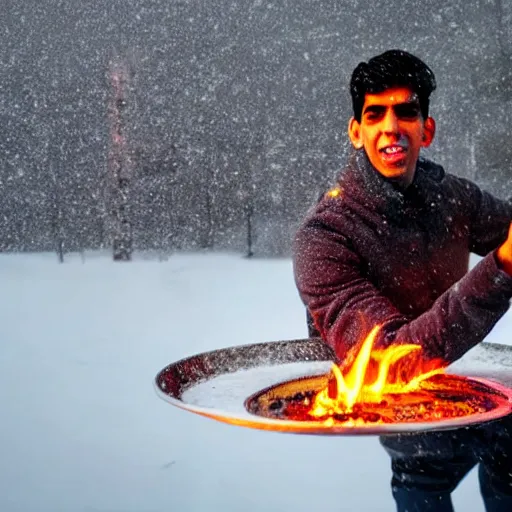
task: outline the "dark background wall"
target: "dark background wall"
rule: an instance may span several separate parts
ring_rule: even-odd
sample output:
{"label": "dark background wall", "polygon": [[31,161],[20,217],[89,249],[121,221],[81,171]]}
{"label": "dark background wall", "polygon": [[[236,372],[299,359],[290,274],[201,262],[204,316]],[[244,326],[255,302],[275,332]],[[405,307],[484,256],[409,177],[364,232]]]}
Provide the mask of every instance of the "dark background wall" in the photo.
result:
{"label": "dark background wall", "polygon": [[[345,127],[351,114],[347,86],[352,69],[362,60],[397,46],[421,56],[435,71],[439,87],[432,100],[432,112],[438,124],[437,140],[426,154],[443,164],[448,171],[471,178],[503,198],[511,195],[512,39],[512,2],[508,0],[438,0],[381,2],[348,0],[119,0],[99,1],[1,0],[0,52],[0,250],[77,250],[112,246],[113,230],[112,153],[122,148],[127,183],[124,214],[130,223],[134,248],[164,251],[210,249],[246,252],[250,225],[252,249],[256,255],[287,255],[293,231],[308,207],[334,178],[349,148]],[[113,65],[122,65],[125,81],[121,111],[123,145],[116,144],[112,131]]]}

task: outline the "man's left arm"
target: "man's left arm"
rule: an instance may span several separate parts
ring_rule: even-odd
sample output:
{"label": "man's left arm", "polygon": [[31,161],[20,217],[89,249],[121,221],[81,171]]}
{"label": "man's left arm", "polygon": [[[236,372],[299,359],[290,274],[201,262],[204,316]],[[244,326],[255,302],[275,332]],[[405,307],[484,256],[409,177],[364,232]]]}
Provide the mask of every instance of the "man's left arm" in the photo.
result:
{"label": "man's left arm", "polygon": [[464,190],[468,195],[467,199],[471,208],[469,232],[470,230],[470,251],[478,255],[483,256],[497,249],[506,239],[508,234],[510,222],[512,221],[512,202],[498,198],[469,181],[464,179],[458,179],[459,183],[461,183]]}

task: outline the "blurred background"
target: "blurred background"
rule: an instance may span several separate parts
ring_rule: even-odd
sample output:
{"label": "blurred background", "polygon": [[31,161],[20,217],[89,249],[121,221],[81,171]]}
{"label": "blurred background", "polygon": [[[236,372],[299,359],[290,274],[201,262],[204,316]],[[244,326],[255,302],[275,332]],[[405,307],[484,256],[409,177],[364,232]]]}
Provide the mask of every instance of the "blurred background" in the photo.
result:
{"label": "blurred background", "polygon": [[116,259],[129,259],[133,250],[152,250],[163,256],[179,251],[229,251],[268,257],[288,255],[294,230],[309,206],[332,183],[349,150],[346,128],[351,113],[348,86],[351,72],[359,62],[391,48],[401,48],[420,56],[435,72],[438,85],[430,109],[437,122],[437,139],[425,155],[436,159],[449,172],[470,178],[502,198],[510,196],[512,145],[509,140],[512,112],[512,2],[505,0],[438,0],[377,2],[352,0],[113,0],[107,1],[2,0],[0,35],[0,251],[54,251],[64,260],[65,253],[111,247]]}

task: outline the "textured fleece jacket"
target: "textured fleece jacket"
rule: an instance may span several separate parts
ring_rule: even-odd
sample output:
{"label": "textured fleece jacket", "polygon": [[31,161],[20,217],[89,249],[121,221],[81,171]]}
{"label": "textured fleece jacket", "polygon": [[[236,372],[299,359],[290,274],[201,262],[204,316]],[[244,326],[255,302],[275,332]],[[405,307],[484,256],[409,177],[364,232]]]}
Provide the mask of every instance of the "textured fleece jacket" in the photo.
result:
{"label": "textured fleece jacket", "polygon": [[[296,234],[293,258],[295,280],[301,298],[308,309],[321,336],[341,359],[377,325],[382,326],[375,346],[382,348],[391,344],[412,343],[423,345],[423,357],[453,362],[478,343],[482,341],[508,309],[512,291],[512,278],[498,267],[495,250],[506,238],[512,215],[512,205],[487,193],[468,180],[445,173],[442,167],[422,158],[418,161],[413,183],[403,192],[372,168],[364,150],[360,150],[352,155],[335,188],[327,193],[308,214]],[[470,252],[484,257],[468,272]]]}

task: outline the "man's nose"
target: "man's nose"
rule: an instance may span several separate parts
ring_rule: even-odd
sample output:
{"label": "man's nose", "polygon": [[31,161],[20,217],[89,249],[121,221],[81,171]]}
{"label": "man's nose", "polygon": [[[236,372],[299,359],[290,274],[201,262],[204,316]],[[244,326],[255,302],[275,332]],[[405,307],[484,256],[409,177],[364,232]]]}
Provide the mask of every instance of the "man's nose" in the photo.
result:
{"label": "man's nose", "polygon": [[397,133],[398,129],[398,120],[396,115],[393,111],[392,109],[389,109],[386,114],[383,120],[383,122],[382,131],[386,133]]}

